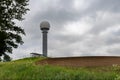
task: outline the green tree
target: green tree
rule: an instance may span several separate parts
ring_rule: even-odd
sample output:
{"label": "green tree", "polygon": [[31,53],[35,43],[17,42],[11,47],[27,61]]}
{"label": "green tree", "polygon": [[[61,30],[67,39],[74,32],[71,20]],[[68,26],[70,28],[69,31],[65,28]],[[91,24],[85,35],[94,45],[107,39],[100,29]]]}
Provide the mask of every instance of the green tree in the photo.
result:
{"label": "green tree", "polygon": [[0,59],[2,55],[4,60],[4,61],[8,61],[12,59],[6,54],[8,53],[12,53],[13,49],[13,48],[17,48],[19,44],[23,44],[23,41],[21,35],[25,35],[24,29],[23,29],[19,26],[16,25],[15,20],[21,21],[24,20],[23,15],[27,14],[26,13],[29,9],[27,8],[28,2],[30,0],[0,0]]}

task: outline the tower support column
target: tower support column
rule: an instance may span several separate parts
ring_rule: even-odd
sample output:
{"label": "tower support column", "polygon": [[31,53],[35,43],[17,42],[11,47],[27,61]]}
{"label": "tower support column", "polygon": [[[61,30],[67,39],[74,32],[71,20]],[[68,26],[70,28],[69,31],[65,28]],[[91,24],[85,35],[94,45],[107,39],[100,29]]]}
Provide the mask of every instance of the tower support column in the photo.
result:
{"label": "tower support column", "polygon": [[43,53],[43,56],[47,57],[47,35],[48,31],[47,30],[43,30],[42,34],[43,32],[43,37],[42,35],[43,39],[42,42],[43,42],[42,46],[43,44],[43,51],[42,49]]}

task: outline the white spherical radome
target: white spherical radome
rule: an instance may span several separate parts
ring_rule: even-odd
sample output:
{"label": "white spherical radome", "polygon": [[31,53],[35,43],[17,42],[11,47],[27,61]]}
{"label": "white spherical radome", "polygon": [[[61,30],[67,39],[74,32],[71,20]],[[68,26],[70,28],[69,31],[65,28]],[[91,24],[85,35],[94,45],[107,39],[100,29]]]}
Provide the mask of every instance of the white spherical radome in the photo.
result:
{"label": "white spherical radome", "polygon": [[49,29],[50,27],[50,26],[49,22],[46,21],[42,21],[40,25],[40,28],[43,29]]}

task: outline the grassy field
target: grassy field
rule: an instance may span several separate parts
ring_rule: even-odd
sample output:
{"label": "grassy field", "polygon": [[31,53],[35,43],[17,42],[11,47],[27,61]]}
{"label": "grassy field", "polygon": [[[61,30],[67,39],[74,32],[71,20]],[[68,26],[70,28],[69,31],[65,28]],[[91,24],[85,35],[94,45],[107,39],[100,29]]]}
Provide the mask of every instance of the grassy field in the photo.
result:
{"label": "grassy field", "polygon": [[3,62],[5,63],[1,62],[0,65],[0,80],[120,80],[120,67],[115,65],[116,66],[110,67],[85,67],[87,68],[83,67],[78,68],[72,67],[62,67],[58,66],[44,65],[35,65],[35,63],[37,60],[41,60],[45,58],[25,58],[27,59],[23,59],[10,62]]}

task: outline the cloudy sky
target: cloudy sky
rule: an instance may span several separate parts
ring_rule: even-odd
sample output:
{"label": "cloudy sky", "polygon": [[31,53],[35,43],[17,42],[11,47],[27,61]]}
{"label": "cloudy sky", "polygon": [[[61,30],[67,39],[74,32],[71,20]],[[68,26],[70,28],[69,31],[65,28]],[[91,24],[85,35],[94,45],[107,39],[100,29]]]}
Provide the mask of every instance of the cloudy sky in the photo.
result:
{"label": "cloudy sky", "polygon": [[26,35],[27,36],[23,36],[24,44],[17,49],[14,50],[12,55],[11,56],[15,59],[26,57],[30,55],[29,53],[34,52],[42,54],[42,34],[40,30],[40,22],[43,21],[49,21],[51,26],[51,27],[48,34],[48,53],[49,51],[48,56],[51,57],[63,57],[69,56],[67,57],[74,56],[120,56],[120,0],[30,0],[29,5],[30,11],[23,17],[27,18],[24,21],[20,22],[16,22],[17,24],[23,26],[21,27],[25,29]]}

